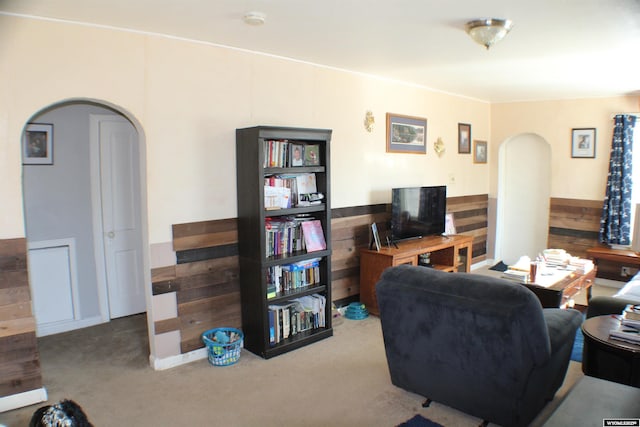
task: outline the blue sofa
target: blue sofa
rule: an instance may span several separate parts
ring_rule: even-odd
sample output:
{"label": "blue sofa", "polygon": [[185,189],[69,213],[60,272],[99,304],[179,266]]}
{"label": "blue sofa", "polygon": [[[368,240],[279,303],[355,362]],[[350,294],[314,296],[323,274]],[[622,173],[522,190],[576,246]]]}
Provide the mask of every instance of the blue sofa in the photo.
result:
{"label": "blue sofa", "polygon": [[621,314],[628,304],[640,304],[640,272],[639,272],[631,278],[631,280],[624,285],[622,289],[612,296],[596,296],[589,299],[586,317],[588,318],[601,315],[616,314]]}
{"label": "blue sofa", "polygon": [[535,295],[524,286],[499,278],[463,273],[446,273],[430,268],[404,265],[386,269],[376,286],[376,290],[387,361],[392,383],[401,388],[490,422],[506,426],[527,426],[555,394],[565,377],[576,332],[582,321],[582,315],[576,310],[544,309]]}

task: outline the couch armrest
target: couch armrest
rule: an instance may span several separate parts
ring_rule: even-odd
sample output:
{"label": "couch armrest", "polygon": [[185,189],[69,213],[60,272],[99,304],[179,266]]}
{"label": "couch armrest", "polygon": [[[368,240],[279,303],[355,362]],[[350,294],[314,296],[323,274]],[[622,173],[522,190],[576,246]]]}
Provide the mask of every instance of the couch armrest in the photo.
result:
{"label": "couch armrest", "polygon": [[586,317],[589,318],[602,315],[615,314],[622,314],[627,304],[634,304],[633,301],[618,297],[602,296],[596,296],[589,299]]}

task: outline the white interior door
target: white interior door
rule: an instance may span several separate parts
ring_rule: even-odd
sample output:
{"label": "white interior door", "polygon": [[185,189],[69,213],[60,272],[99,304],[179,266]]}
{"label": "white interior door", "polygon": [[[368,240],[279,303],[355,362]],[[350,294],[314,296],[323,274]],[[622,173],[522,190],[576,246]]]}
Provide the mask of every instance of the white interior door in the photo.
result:
{"label": "white interior door", "polygon": [[533,259],[546,247],[548,235],[550,195],[551,154],[549,144],[539,136],[531,134],[524,134],[512,138],[504,143],[500,149],[498,213],[497,223],[496,256],[508,265],[514,264],[522,256],[526,255]]}
{"label": "white interior door", "polygon": [[126,316],[146,311],[142,266],[142,244],[140,222],[140,187],[138,169],[139,163],[138,134],[132,124],[124,118],[116,116],[102,116],[99,121],[100,188],[102,211],[102,224],[105,268],[110,318]]}

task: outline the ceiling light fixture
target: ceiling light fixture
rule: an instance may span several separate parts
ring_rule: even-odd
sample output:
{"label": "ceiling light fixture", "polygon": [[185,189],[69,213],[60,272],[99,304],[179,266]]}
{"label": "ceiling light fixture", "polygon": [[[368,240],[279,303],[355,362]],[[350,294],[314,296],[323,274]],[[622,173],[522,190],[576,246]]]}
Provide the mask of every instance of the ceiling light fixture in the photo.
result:
{"label": "ceiling light fixture", "polygon": [[264,13],[253,11],[255,12],[249,12],[245,14],[243,18],[245,23],[250,25],[257,26],[262,25],[265,23],[265,19],[266,17]]}
{"label": "ceiling light fixture", "polygon": [[513,26],[512,20],[504,19],[486,18],[467,22],[465,26],[466,31],[473,40],[482,45],[488,50],[492,46],[499,41],[503,39]]}

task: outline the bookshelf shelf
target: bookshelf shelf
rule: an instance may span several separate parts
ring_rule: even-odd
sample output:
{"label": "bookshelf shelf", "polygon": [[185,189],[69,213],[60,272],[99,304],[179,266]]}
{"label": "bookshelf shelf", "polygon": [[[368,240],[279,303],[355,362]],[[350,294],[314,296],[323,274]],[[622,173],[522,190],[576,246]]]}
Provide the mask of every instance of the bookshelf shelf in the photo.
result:
{"label": "bookshelf shelf", "polygon": [[264,169],[264,175],[274,175],[278,174],[291,173],[292,171],[296,173],[322,173],[326,170],[324,166],[312,166],[308,167],[304,167],[282,168],[273,168],[269,167]]}
{"label": "bookshelf shelf", "polygon": [[321,212],[325,212],[326,208],[325,204],[318,204],[320,205],[305,206],[292,208],[271,210],[265,210],[265,217],[272,217],[292,215],[296,215],[308,213]]}
{"label": "bookshelf shelf", "polygon": [[275,297],[268,298],[269,304],[278,303],[285,301],[289,299],[313,294],[314,293],[320,293],[326,291],[326,285],[310,285],[295,290],[289,291],[285,291],[277,293]]}
{"label": "bookshelf shelf", "polygon": [[299,262],[311,258],[323,258],[331,254],[330,250],[325,250],[323,251],[311,252],[307,252],[301,251],[283,255],[278,255],[265,258],[264,263],[265,266],[271,266],[285,264],[289,264]]}
{"label": "bookshelf shelf", "polygon": [[[238,233],[242,319],[245,349],[264,358],[274,357],[331,336],[333,332],[331,324],[331,233],[329,145],[332,130],[264,126],[236,129]],[[313,200],[300,195],[322,193],[322,203],[300,206],[304,201]],[[319,242],[319,250],[308,252],[304,247]],[[298,160],[297,153],[304,153],[304,159]],[[316,240],[309,239],[317,231]],[[312,185],[304,177],[311,177]],[[275,191],[284,191],[285,197]],[[302,231],[303,227],[307,232],[306,237]]]}

